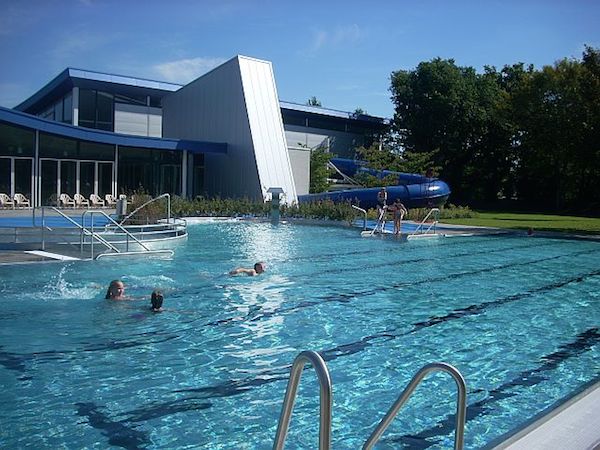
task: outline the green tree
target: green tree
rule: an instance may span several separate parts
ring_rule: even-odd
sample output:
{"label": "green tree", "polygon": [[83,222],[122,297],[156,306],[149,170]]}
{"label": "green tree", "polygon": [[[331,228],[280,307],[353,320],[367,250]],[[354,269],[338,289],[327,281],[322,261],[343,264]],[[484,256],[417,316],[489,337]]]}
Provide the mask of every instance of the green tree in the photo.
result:
{"label": "green tree", "polygon": [[334,156],[322,148],[311,149],[310,160],[310,170],[309,193],[315,193],[324,192],[328,190],[330,186],[328,179],[329,175],[328,162]]}
{"label": "green tree", "polygon": [[319,100],[314,96],[313,96],[309,98],[306,104],[310,106],[314,106],[321,107],[322,105],[320,100]]}

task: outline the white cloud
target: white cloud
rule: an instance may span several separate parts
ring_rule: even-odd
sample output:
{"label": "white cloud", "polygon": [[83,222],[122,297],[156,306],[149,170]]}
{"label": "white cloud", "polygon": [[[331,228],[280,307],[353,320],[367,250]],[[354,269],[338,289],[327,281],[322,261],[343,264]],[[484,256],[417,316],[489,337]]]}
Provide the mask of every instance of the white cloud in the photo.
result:
{"label": "white cloud", "polygon": [[312,52],[316,52],[327,47],[336,47],[342,45],[348,45],[359,41],[363,38],[365,34],[356,23],[351,25],[343,26],[339,26],[330,31],[320,30],[314,32],[311,49]]}
{"label": "white cloud", "polygon": [[165,81],[176,83],[185,84],[197,78],[225,62],[226,58],[207,58],[197,57],[199,58],[183,59],[154,65],[153,69],[158,76]]}

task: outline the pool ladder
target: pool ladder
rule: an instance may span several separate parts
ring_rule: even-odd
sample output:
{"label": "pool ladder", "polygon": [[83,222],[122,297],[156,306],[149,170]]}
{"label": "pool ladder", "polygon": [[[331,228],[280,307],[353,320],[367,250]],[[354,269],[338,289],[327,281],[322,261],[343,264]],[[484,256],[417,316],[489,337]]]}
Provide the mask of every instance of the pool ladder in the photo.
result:
{"label": "pool ladder", "polygon": [[[286,439],[292,412],[302,371],[306,363],[311,363],[317,374],[320,386],[320,413],[319,450],[329,450],[331,442],[332,406],[332,384],[326,364],[320,355],[314,351],[303,351],[296,357],[292,366],[273,447],[274,450],[283,450]],[[421,368],[413,378],[367,440],[363,446],[363,450],[371,450],[391,423],[401,408],[424,378],[431,372],[440,371],[449,373],[455,381],[457,386],[457,404],[455,426],[455,435],[454,450],[462,450],[464,442],[464,428],[466,420],[466,384],[464,378],[456,368],[449,364],[441,362],[427,364]]]}

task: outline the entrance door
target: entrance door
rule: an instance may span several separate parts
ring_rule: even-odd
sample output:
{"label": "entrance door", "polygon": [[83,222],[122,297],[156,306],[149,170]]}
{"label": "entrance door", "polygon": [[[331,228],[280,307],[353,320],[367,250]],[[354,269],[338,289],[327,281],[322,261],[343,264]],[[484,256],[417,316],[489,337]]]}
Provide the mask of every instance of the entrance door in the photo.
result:
{"label": "entrance door", "polygon": [[102,163],[98,162],[98,189],[97,195],[101,196],[101,198],[104,198],[106,194],[111,194],[115,195],[117,193],[113,191],[113,163]]}
{"label": "entrance door", "polygon": [[41,159],[40,173],[41,177],[41,205],[56,205],[59,194],[65,193],[72,197],[78,192],[88,199],[90,194],[95,193],[103,198],[106,193],[113,193],[113,163],[109,162]]}
{"label": "entrance door", "polygon": [[33,173],[33,159],[28,158],[26,159],[16,158],[14,161],[14,193],[20,193],[26,196],[30,201],[33,201],[32,197]]}
{"label": "entrance door", "polygon": [[85,162],[80,162],[79,179],[79,193],[88,199],[90,194],[95,193],[95,170],[96,162]]}
{"label": "entrance door", "polygon": [[40,172],[41,180],[41,205],[52,205],[54,206],[58,204],[58,169],[59,165],[57,160],[40,160],[41,166]]}
{"label": "entrance door", "polygon": [[32,187],[33,183],[33,158],[3,157],[0,160],[0,192],[1,192],[13,197],[15,193],[21,193],[31,200]]}

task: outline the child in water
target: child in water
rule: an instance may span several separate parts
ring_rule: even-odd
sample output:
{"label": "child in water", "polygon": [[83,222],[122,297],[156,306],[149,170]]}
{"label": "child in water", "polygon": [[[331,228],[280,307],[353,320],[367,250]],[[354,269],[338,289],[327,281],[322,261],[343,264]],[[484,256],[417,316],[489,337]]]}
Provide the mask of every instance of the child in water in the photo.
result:
{"label": "child in water", "polygon": [[159,312],[163,310],[162,308],[164,297],[163,298],[163,293],[159,290],[154,290],[151,295],[151,310],[154,312]]}

